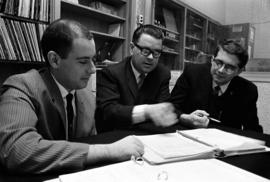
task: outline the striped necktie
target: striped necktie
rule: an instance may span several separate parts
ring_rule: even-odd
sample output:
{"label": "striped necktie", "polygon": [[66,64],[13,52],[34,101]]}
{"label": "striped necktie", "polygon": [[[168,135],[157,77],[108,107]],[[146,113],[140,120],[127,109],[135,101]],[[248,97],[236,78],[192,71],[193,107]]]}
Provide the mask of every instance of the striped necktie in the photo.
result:
{"label": "striped necktie", "polygon": [[145,78],[145,74],[140,74],[138,82],[138,88],[140,89],[143,84]]}

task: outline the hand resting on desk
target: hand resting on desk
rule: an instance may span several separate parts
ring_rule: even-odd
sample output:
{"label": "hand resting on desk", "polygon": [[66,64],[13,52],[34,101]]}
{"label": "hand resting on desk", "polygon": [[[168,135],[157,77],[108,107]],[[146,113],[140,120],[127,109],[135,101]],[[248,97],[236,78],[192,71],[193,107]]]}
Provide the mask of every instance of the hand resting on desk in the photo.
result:
{"label": "hand resting on desk", "polygon": [[95,163],[99,161],[122,161],[127,160],[131,158],[131,156],[136,156],[134,157],[142,156],[144,153],[144,146],[141,141],[136,138],[133,136],[128,136],[114,143],[103,145],[104,144],[90,145],[88,154],[87,158],[87,162],[88,164],[93,163]]}
{"label": "hand resting on desk", "polygon": [[193,128],[205,128],[207,127],[209,123],[209,119],[208,118],[209,114],[203,110],[197,110],[189,114],[182,114],[180,117],[181,122],[184,124]]}

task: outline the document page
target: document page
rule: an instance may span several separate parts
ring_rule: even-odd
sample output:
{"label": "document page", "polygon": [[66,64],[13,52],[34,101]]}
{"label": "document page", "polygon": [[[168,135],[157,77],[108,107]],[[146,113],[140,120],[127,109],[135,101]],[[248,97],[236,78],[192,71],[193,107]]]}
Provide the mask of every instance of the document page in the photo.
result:
{"label": "document page", "polygon": [[199,142],[207,143],[212,146],[213,146],[222,150],[229,151],[237,150],[239,151],[244,150],[242,151],[249,150],[255,150],[259,149],[260,150],[265,150],[265,145],[264,147],[265,142],[260,140],[255,139],[242,136],[234,134],[217,129],[207,128],[209,129],[198,129],[188,130],[178,131],[180,134],[188,138],[190,138],[198,141]]}
{"label": "document page", "polygon": [[171,163],[159,165],[150,165],[145,162],[142,164],[138,164],[133,161],[128,161],[107,166],[70,174],[58,176],[61,182],[98,182],[102,181],[119,182],[155,182],[159,181],[174,182],[231,182],[269,182],[269,180],[239,168],[218,160],[214,159],[208,159],[204,160],[197,160]]}
{"label": "document page", "polygon": [[208,146],[189,139],[180,135],[177,133],[168,133],[166,134],[147,135],[143,136],[136,136],[144,145],[165,159],[176,158],[188,156],[191,156],[199,154],[208,153],[213,151],[213,148]]}

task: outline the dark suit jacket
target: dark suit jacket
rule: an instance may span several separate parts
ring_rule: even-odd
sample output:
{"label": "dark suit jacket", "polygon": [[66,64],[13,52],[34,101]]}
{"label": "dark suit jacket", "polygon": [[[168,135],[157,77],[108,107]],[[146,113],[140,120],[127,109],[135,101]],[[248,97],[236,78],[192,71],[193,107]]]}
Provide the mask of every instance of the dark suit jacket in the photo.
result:
{"label": "dark suit jacket", "polygon": [[226,91],[222,96],[216,97],[213,96],[212,81],[212,77],[210,72],[211,64],[187,64],[182,75],[178,79],[176,84],[171,94],[171,101],[174,105],[177,110],[179,115],[182,113],[186,113],[188,114],[198,109],[204,110],[208,112],[211,116],[221,120],[223,122],[220,124],[231,127],[248,130],[262,131],[262,128],[259,124],[257,114],[257,109],[256,105],[258,94],[257,87],[251,82],[241,77],[237,76],[232,79]]}
{"label": "dark suit jacket", "polygon": [[[39,173],[49,171],[83,169],[89,147],[87,144],[75,143],[65,141],[66,135],[65,131],[66,117],[63,100],[60,92],[48,69],[43,69],[39,71],[33,70],[26,73],[12,76],[5,81],[1,90],[0,103],[0,162],[9,169],[21,172]],[[83,137],[96,134],[94,118],[95,102],[95,98],[88,89],[76,90],[75,98],[76,104],[76,126],[75,137]]]}
{"label": "dark suit jacket", "polygon": [[170,96],[169,92],[169,88],[170,72],[164,67],[158,64],[158,65],[152,72],[148,73],[140,90],[138,89],[135,77],[130,62],[132,57],[128,57],[119,63],[111,66],[98,72],[97,77],[97,98],[96,121],[96,125],[98,132],[106,131],[111,130],[117,128],[128,128],[131,126],[132,118],[132,111],[134,106],[142,104],[153,104],[163,102],[168,100]]}

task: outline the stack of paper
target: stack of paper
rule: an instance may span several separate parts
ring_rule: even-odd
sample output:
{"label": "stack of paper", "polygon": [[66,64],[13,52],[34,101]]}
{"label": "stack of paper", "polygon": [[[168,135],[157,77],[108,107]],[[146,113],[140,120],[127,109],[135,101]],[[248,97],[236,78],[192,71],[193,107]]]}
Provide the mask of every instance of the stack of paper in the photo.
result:
{"label": "stack of paper", "polygon": [[170,162],[189,160],[231,156],[232,155],[237,155],[250,153],[263,152],[267,151],[263,141],[241,136],[216,129],[196,129],[190,130],[179,131],[175,133],[162,134],[139,136],[135,136],[140,140],[141,140],[145,147],[145,152],[143,156],[145,160],[152,164],[158,164]]}

